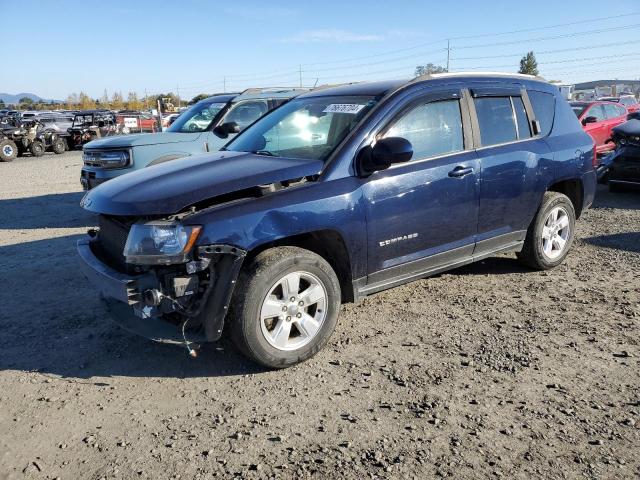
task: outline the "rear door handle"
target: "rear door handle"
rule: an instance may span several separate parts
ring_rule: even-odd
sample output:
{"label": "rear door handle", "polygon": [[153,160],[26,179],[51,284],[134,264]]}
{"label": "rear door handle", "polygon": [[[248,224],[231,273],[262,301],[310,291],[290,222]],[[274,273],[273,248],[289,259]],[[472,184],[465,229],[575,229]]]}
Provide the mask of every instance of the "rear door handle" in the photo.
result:
{"label": "rear door handle", "polygon": [[448,173],[448,177],[461,178],[474,172],[473,167],[458,166],[456,166],[453,170]]}

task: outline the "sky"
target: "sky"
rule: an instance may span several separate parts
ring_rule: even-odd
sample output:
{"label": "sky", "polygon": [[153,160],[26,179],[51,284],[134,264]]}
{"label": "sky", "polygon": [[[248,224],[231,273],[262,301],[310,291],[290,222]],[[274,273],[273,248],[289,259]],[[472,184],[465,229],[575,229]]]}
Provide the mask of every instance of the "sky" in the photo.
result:
{"label": "sky", "polygon": [[[366,0],[362,1],[228,1],[182,0],[178,2],[111,0],[107,2],[68,1],[0,0],[3,38],[0,92],[10,93],[31,92],[48,99],[65,99],[68,94],[83,91],[96,99],[106,92],[166,93],[178,91],[187,100],[198,94],[240,90],[251,87],[312,85],[412,77],[416,65],[431,63],[447,66],[447,38],[450,70],[517,71],[520,57],[530,50],[535,51],[542,77],[571,83],[605,78],[640,79],[640,0],[564,0],[521,2],[511,0],[395,1]],[[22,20],[29,11],[27,24]]]}

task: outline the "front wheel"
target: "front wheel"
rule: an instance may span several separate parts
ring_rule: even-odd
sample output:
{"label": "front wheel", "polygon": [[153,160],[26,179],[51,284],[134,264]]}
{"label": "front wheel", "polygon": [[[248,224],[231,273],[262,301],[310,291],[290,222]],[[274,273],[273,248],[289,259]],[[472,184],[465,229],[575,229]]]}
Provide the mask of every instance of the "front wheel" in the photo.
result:
{"label": "front wheel", "polygon": [[15,143],[12,140],[4,139],[0,141],[0,161],[5,162],[10,162],[15,159],[18,155],[18,149]]}
{"label": "front wheel", "polygon": [[272,368],[284,368],[309,359],[326,345],[336,325],[341,297],[340,284],[331,266],[320,256],[310,251],[295,247],[276,247],[260,253],[243,268],[237,283],[231,305],[232,313],[231,333],[234,342],[243,353],[262,365]]}
{"label": "front wheel", "polygon": [[556,192],[546,192],[544,196],[540,207],[528,230],[522,251],[517,254],[519,260],[524,264],[532,268],[543,270],[554,268],[561,263],[567,255],[574,238],[575,228],[575,212],[572,202],[566,195]]}
{"label": "front wheel", "polygon": [[45,152],[45,148],[43,143],[39,141],[33,141],[30,146],[29,149],[30,153],[35,157],[39,157],[43,156]]}

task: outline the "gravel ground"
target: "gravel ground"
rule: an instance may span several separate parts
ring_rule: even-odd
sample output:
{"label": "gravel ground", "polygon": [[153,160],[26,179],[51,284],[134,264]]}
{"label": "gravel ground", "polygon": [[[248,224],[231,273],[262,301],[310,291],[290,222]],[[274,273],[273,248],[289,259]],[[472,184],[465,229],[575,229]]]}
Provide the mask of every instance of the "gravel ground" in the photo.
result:
{"label": "gravel ground", "polygon": [[640,474],[640,380],[638,375],[640,303],[640,194],[610,194],[600,186],[596,203],[578,222],[577,240],[565,264],[550,272],[533,272],[520,267],[512,255],[502,256],[372,296],[362,303],[343,307],[335,335],[326,349],[307,363],[284,371],[263,371],[244,359],[228,342],[205,346],[195,360],[179,347],[155,344],[122,331],[110,322],[92,289],[78,271],[74,242],[95,220],[78,207],[80,152],[0,164],[0,283],[0,478],[105,478],[379,478],[638,478]]}

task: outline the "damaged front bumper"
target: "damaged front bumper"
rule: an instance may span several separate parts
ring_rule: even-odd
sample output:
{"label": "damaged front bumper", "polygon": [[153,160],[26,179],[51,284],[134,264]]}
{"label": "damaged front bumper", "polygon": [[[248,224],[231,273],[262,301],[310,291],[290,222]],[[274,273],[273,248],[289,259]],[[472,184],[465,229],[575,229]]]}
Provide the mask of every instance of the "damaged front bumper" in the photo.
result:
{"label": "damaged front bumper", "polygon": [[[202,290],[195,294],[185,304],[182,299],[172,298],[160,275],[154,269],[135,275],[129,275],[113,269],[96,256],[92,247],[93,238],[89,237],[78,241],[77,246],[82,273],[99,291],[113,319],[122,327],[131,332],[156,341],[167,343],[179,343],[215,341],[221,337],[228,307],[242,263],[246,254],[244,250],[228,245],[212,245],[198,247],[196,253],[197,259],[209,261]],[[158,292],[165,301],[163,312],[148,292]],[[171,307],[171,312],[167,314],[167,305]]]}

